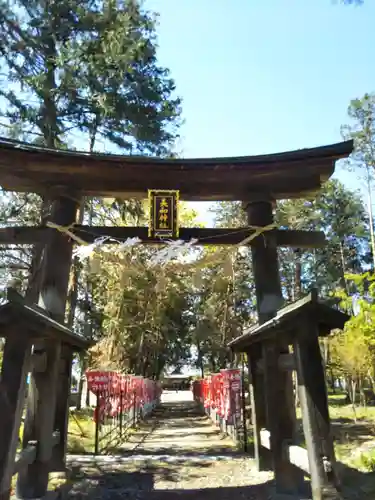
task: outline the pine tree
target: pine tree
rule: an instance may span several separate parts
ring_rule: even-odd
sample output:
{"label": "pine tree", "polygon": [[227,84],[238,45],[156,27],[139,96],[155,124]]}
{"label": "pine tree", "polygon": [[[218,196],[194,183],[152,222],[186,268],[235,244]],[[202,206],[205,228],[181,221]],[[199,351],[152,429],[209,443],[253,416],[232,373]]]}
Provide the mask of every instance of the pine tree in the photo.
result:
{"label": "pine tree", "polygon": [[59,147],[72,142],[73,132],[77,130],[88,134],[87,149],[93,150],[97,138],[103,138],[128,152],[167,154],[175,137],[180,111],[180,102],[178,98],[173,98],[174,84],[167,69],[158,66],[156,56],[155,20],[153,15],[142,10],[138,2],[134,0],[121,1],[107,0],[100,3],[88,0],[72,0],[68,2],[57,0],[1,0],[0,5],[0,27],[2,34],[0,42],[0,54],[4,69],[0,94],[6,101],[2,114],[5,119],[5,125],[22,123],[22,132],[31,137],[41,137],[47,147]]}
{"label": "pine tree", "polygon": [[[368,219],[360,195],[347,189],[338,180],[331,180],[325,184],[314,199],[283,200],[278,202],[275,214],[275,220],[279,228],[303,230],[319,230],[324,231],[327,241],[327,245],[321,249],[307,250],[299,250],[288,248],[278,248],[280,272],[283,294],[287,301],[292,301],[304,294],[313,286],[317,286],[322,294],[326,296],[339,285],[345,286],[345,273],[361,272],[368,267],[370,261],[369,228]],[[240,203],[219,203],[215,209],[216,222],[219,226],[236,227],[246,226],[246,219]],[[244,274],[243,283],[251,283],[251,257],[248,253],[247,260],[249,266],[248,275]]]}
{"label": "pine tree", "polygon": [[342,133],[345,138],[349,138],[354,140],[354,151],[346,163],[348,169],[359,176],[364,181],[367,192],[367,208],[369,220],[369,235],[370,233],[373,267],[375,272],[375,243],[374,228],[373,205],[373,186],[375,170],[375,95],[371,94],[366,94],[360,99],[356,99],[352,100],[348,109],[348,113],[351,123],[342,127]]}

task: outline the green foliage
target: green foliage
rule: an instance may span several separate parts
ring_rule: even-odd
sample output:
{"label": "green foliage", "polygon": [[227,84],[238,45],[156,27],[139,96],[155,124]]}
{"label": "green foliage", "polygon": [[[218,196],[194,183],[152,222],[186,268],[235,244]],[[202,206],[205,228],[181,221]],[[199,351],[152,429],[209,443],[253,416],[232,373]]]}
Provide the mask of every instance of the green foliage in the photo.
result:
{"label": "green foliage", "polygon": [[354,406],[357,399],[356,393],[359,389],[362,404],[365,404],[365,396],[363,390],[367,380],[374,390],[375,344],[375,286],[374,275],[367,273],[359,275],[350,274],[346,276],[351,292],[351,296],[345,289],[337,290],[335,296],[341,300],[340,307],[347,311],[351,316],[350,320],[346,323],[343,331],[335,333],[330,342],[331,363],[334,367],[337,376],[342,376],[346,379],[348,392]]}
{"label": "green foliage", "polygon": [[[100,252],[96,258],[100,263],[100,269],[87,278],[93,283],[93,300],[97,309],[103,312],[103,333],[96,348],[92,350],[91,365],[115,368],[130,373],[134,373],[158,379],[166,365],[178,367],[189,361],[190,355],[190,333],[192,319],[190,313],[192,300],[191,291],[191,271],[183,269],[176,271],[173,266],[164,268],[159,267],[151,268],[147,265],[156,248],[150,247],[137,247],[128,254],[116,254],[112,251]],[[188,210],[182,204],[180,215],[183,224],[189,225],[194,223],[195,213]],[[117,224],[123,225],[118,213]],[[116,213],[112,207],[112,216]]]}
{"label": "green foliage", "polygon": [[179,123],[180,101],[172,96],[175,87],[167,69],[159,66],[156,59],[155,16],[143,10],[136,0],[121,1],[108,0],[98,3],[91,0],[55,1],[18,1],[1,0],[0,5],[0,25],[2,33],[0,48],[4,79],[0,93],[8,102],[2,113],[6,120],[5,125],[22,124],[22,133],[29,137],[41,137],[44,144],[50,147],[60,147],[73,139],[72,130],[88,133],[89,150],[93,151],[96,140],[103,138],[129,152],[167,154],[176,135],[176,127]]}
{"label": "green foliage", "polygon": [[360,459],[360,464],[363,469],[370,472],[375,472],[375,452],[367,452],[369,453],[365,453],[361,454]]}
{"label": "green foliage", "polygon": [[[332,339],[331,344],[331,353],[332,357],[342,369],[342,373],[349,378],[358,381],[364,378],[373,371],[374,356],[371,351],[371,347],[373,340],[369,339],[366,331],[361,328],[357,330],[353,330],[353,324],[345,329],[343,333],[336,334]],[[356,325],[361,324],[360,321],[356,321]]]}
{"label": "green foliage", "polygon": [[[319,288],[320,293],[328,297],[331,291],[335,290],[339,285],[345,286],[344,273],[362,271],[370,259],[369,252],[369,226],[363,203],[359,195],[347,189],[338,180],[332,180],[325,184],[315,198],[308,200],[285,200],[278,203],[275,212],[275,219],[278,226],[283,229],[306,230],[319,230],[324,231],[328,244],[323,248],[312,250],[299,250],[288,248],[279,248],[280,271],[284,297],[288,301],[293,301],[314,286]],[[246,220],[245,213],[240,203],[227,203],[219,203],[214,210],[217,225],[225,227],[246,227]],[[251,274],[248,274],[246,279],[251,280]],[[247,270],[251,273],[251,267]]]}
{"label": "green foliage", "polygon": [[[6,103],[1,112],[5,121],[1,125],[5,136],[51,147],[65,148],[75,142],[75,132],[79,132],[81,141],[87,143],[90,152],[95,151],[101,138],[128,153],[136,153],[166,155],[170,153],[179,123],[180,100],[173,96],[175,87],[168,70],[158,64],[156,56],[156,16],[142,8],[137,0],[95,2],[90,0],[76,0],[65,2],[36,0],[32,2],[21,0],[14,2],[2,0],[0,4],[0,25],[2,32],[0,51],[3,72],[0,93]],[[69,299],[70,304],[69,321],[80,333],[97,337],[104,323],[103,310],[93,306],[94,291],[89,283],[87,270],[74,261]],[[112,200],[110,204],[102,200],[84,200],[82,207],[82,220],[89,223],[139,223],[144,213],[142,204],[133,200]],[[0,209],[0,216],[4,224],[39,225],[41,202],[35,195],[2,194]],[[21,247],[1,248],[4,270],[0,273],[3,287],[12,278],[16,278],[19,291],[25,291],[32,257],[30,248]],[[33,273],[40,268],[40,256],[35,248]]]}
{"label": "green foliage", "polygon": [[358,174],[360,179],[364,180],[367,187],[368,199],[368,211],[370,235],[371,239],[372,263],[375,271],[375,238],[374,234],[373,201],[373,187],[375,160],[375,129],[374,125],[375,113],[375,95],[371,94],[366,94],[360,99],[355,99],[351,101],[348,112],[351,123],[342,128],[343,137],[353,139],[354,143],[354,151],[346,163],[346,166],[352,171]]}
{"label": "green foliage", "polygon": [[[36,225],[40,223],[41,200],[37,195],[30,193],[13,193],[0,191],[0,222],[1,226]],[[0,267],[0,294],[3,295],[7,284],[12,280],[12,285],[22,292],[26,290],[28,276],[31,271],[31,263],[32,251],[31,247],[25,246],[18,246],[0,245],[0,256],[1,260]]]}
{"label": "green foliage", "polygon": [[342,126],[342,133],[344,137],[353,139],[355,148],[353,153],[348,161],[350,167],[357,168],[363,167],[366,171],[366,176],[370,174],[371,178],[373,174],[372,170],[375,165],[375,151],[374,147],[375,139],[375,128],[374,124],[375,112],[375,94],[365,94],[363,97],[352,100],[348,109],[348,115],[350,119],[350,124]]}
{"label": "green foliage", "polygon": [[352,293],[355,289],[355,294],[349,295],[345,290],[337,291],[336,294],[341,300],[341,307],[345,309],[351,316],[350,321],[346,323],[345,332],[353,334],[355,336],[363,336],[363,341],[370,347],[375,347],[375,275],[368,273],[358,275],[352,274],[345,276],[351,285]]}
{"label": "green foliage", "polygon": [[[199,272],[194,282],[195,298],[192,311],[194,316],[194,326],[192,341],[195,348],[197,366],[203,371],[206,365],[209,371],[213,372],[226,367],[233,362],[232,356],[226,346],[230,340],[243,333],[243,329],[254,321],[254,284],[252,280],[252,274],[250,256],[248,251],[241,252],[237,251],[228,259],[223,251],[223,260],[216,265],[212,265]],[[211,250],[205,250],[206,255]]]}
{"label": "green foliage", "polygon": [[[325,288],[328,282],[345,286],[345,273],[361,272],[364,265],[370,263],[369,240],[369,230],[368,221],[362,201],[359,195],[350,191],[339,182],[335,180],[327,183],[318,195],[313,205],[316,223],[315,228],[325,231],[328,243],[324,248],[315,252],[314,270],[319,288]],[[323,280],[321,274],[324,274]]]}

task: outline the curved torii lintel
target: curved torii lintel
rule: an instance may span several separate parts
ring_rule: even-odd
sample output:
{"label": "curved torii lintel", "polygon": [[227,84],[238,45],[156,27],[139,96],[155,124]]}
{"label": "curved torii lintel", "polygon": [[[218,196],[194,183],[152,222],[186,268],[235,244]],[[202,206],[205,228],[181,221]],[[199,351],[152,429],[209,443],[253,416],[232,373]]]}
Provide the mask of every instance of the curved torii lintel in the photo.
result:
{"label": "curved torii lintel", "polygon": [[170,159],[127,155],[129,156],[98,153],[93,154],[66,150],[53,150],[0,137],[0,185],[7,190],[43,193],[69,189],[87,196],[100,196],[128,198],[147,198],[147,189],[178,189],[182,200],[197,201],[248,200],[252,193],[265,192],[275,199],[296,198],[315,193],[328,178],[333,174],[336,161],[346,157],[353,151],[353,141],[348,141],[326,146],[268,155],[218,158],[184,159]]}

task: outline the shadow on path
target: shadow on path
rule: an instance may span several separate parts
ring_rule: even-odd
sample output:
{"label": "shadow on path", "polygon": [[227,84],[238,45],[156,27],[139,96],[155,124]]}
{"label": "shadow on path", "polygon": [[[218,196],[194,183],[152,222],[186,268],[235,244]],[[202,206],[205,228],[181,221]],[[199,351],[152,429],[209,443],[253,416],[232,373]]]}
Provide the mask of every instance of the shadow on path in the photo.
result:
{"label": "shadow on path", "polygon": [[215,455],[242,456],[235,448],[230,438],[222,436],[219,430],[213,426],[212,422],[202,413],[194,402],[177,402],[175,403],[164,403],[154,411],[152,417],[143,424],[138,432],[134,434],[130,440],[123,445],[112,451],[119,454],[130,455],[134,454],[147,456],[156,455],[182,455],[186,456]]}
{"label": "shadow on path", "polygon": [[[130,440],[114,450],[115,455],[95,457],[91,456],[73,458],[70,462],[72,474],[72,489],[68,495],[70,499],[107,500],[121,499],[148,500],[256,500],[269,500],[283,498],[275,495],[272,472],[257,472],[250,457],[236,450],[231,440],[222,436],[218,430],[193,402],[179,402],[163,403],[146,422],[142,423],[137,432],[132,435]],[[367,474],[340,464],[343,487],[343,498],[349,500],[370,500],[375,498],[375,473]],[[307,500],[308,496],[290,497],[290,500]]]}
{"label": "shadow on path", "polygon": [[142,500],[203,499],[210,500],[269,499],[272,488],[272,474],[268,472],[256,472],[251,459],[236,450],[230,438],[223,437],[210,421],[198,408],[195,402],[163,403],[129,440],[114,451],[117,456],[105,457],[84,457],[73,459],[71,463],[73,486],[68,498],[108,499],[129,498]]}
{"label": "shadow on path", "polygon": [[[151,500],[246,500],[269,500],[273,490],[271,482],[266,482],[262,484],[247,486],[242,486],[196,487],[180,487],[178,474],[172,467],[153,466],[149,465],[136,472],[122,472],[112,473],[101,471],[97,476],[93,475],[85,481],[81,481],[80,487],[73,489],[70,493],[70,498],[80,499],[84,498],[118,500],[116,499]],[[160,487],[162,482],[165,487]]]}

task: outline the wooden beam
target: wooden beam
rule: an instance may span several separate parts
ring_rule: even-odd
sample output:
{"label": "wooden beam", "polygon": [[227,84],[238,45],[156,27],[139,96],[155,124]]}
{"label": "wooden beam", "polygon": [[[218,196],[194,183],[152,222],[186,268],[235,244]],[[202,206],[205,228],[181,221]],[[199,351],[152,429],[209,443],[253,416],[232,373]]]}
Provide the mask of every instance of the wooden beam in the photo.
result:
{"label": "wooden beam", "polygon": [[59,381],[57,389],[56,410],[54,425],[54,427],[58,432],[60,438],[53,449],[52,456],[51,471],[56,472],[63,472],[66,470],[65,463],[67,446],[69,415],[69,397],[71,385],[73,354],[71,347],[65,345],[62,349],[59,370]]}
{"label": "wooden beam", "polygon": [[288,445],[287,448],[287,454],[291,463],[297,467],[301,469],[308,475],[310,475],[310,469],[308,457],[308,453],[306,449],[296,445]]}
{"label": "wooden beam", "polygon": [[[197,238],[203,245],[233,245],[241,242],[253,232],[246,228],[180,228],[180,239],[186,241]],[[162,240],[148,238],[148,227],[134,227],[82,226],[76,225],[73,232],[90,244],[97,238],[107,236],[114,239],[123,240],[132,237],[138,237],[146,244],[162,244]],[[322,248],[326,243],[325,234],[321,231],[281,230],[267,231],[266,239],[275,243],[276,246],[298,248]],[[12,227],[0,228],[0,245],[8,245],[12,244],[25,245],[47,241],[49,234],[57,230],[41,226],[27,227]],[[111,241],[106,241],[112,244],[117,242]],[[255,244],[253,239],[250,245]]]}
{"label": "wooden beam", "polygon": [[269,469],[269,461],[270,457],[262,447],[261,436],[261,429],[266,426],[266,411],[264,395],[264,379],[263,374],[256,370],[256,366],[262,354],[260,343],[251,349],[247,354],[248,361],[249,387],[251,410],[251,423],[253,431],[254,449],[254,458],[256,467],[260,471]]}
{"label": "wooden beam", "polygon": [[60,188],[65,190],[73,185],[82,196],[107,196],[125,198],[146,198],[148,189],[180,189],[180,199],[188,201],[232,201],[243,200],[250,190],[257,192],[266,190],[274,195],[276,199],[299,198],[304,195],[313,193],[320,189],[322,183],[333,174],[335,161],[349,155],[354,147],[352,141],[335,145],[275,154],[247,157],[191,159],[164,159],[130,155],[125,156],[98,154],[90,154],[74,151],[51,150],[8,140],[0,140],[1,157],[0,174],[0,184],[4,189],[16,191],[32,191],[46,194],[51,197]]}
{"label": "wooden beam", "polygon": [[16,459],[13,470],[13,475],[19,473],[25,466],[29,465],[35,461],[37,454],[37,441],[30,441],[28,445],[21,451]]}
{"label": "wooden beam", "polygon": [[[310,475],[310,469],[308,457],[308,453],[306,449],[296,445],[291,445],[285,444],[286,455],[291,463],[295,466],[300,469],[308,475]],[[260,438],[261,444],[265,449],[271,450],[271,440],[270,442],[271,434],[268,429],[262,429],[260,432]]]}
{"label": "wooden beam", "polygon": [[22,332],[15,330],[6,340],[4,350],[3,361],[0,379],[0,405],[1,409],[0,414],[0,500],[8,500],[10,496],[11,480],[13,472],[23,407],[25,399],[26,384],[27,374],[30,368],[31,352],[31,340]]}
{"label": "wooden beam", "polygon": [[[13,475],[19,473],[26,466],[32,464],[36,460],[37,454],[37,441],[30,441],[26,447],[19,453],[14,464]],[[60,433],[56,430],[52,435],[52,446],[54,447],[59,444],[60,440]]]}
{"label": "wooden beam", "polygon": [[285,494],[294,494],[302,490],[304,481],[304,477],[303,473],[292,465],[285,453],[285,442],[293,440],[294,422],[290,410],[288,402],[288,395],[289,385],[286,380],[285,373],[280,372],[277,361],[279,354],[280,348],[277,342],[273,341],[266,341],[262,343],[263,351],[263,358],[265,363],[264,370],[266,408],[267,412],[267,426],[270,431],[270,449],[272,457],[277,492]]}
{"label": "wooden beam", "polygon": [[47,360],[46,353],[44,352],[35,352],[32,354],[31,361],[31,370],[42,373],[46,370],[47,364]]}
{"label": "wooden beam", "polygon": [[[278,366],[279,370],[288,371],[292,371],[296,369],[294,355],[291,353],[283,353],[285,354],[280,354],[278,358]],[[262,374],[264,371],[264,362],[261,358],[257,363],[256,368],[257,366],[257,370],[259,370]]]}
{"label": "wooden beam", "polygon": [[[30,441],[26,447],[19,453],[14,464],[13,475],[18,473],[26,466],[32,464],[36,460],[37,454],[37,441]],[[60,440],[60,433],[56,430],[52,435],[52,446],[54,447],[59,444]]]}
{"label": "wooden beam", "polygon": [[60,443],[61,439],[60,432],[58,431],[54,431],[52,434],[52,447],[53,447],[57,446]]}
{"label": "wooden beam", "polygon": [[[45,373],[33,371],[30,379],[28,405],[24,430],[24,443],[28,443],[31,440],[37,442],[37,457],[28,467],[20,470],[17,479],[17,497],[21,499],[37,498],[41,498],[46,494],[50,469],[50,463],[54,441],[53,430],[55,414],[56,390],[58,382],[58,372],[61,346],[53,341],[44,343],[47,361]],[[36,418],[31,419],[30,416],[35,411]]]}
{"label": "wooden beam", "polygon": [[330,423],[327,393],[322,360],[318,337],[317,327],[314,323],[314,317],[301,326],[301,333],[295,338],[294,348],[297,371],[297,378],[302,417],[303,428],[306,442],[311,478],[311,484],[313,500],[339,499],[337,491],[338,479],[336,472],[335,456],[332,436],[330,430]]}

